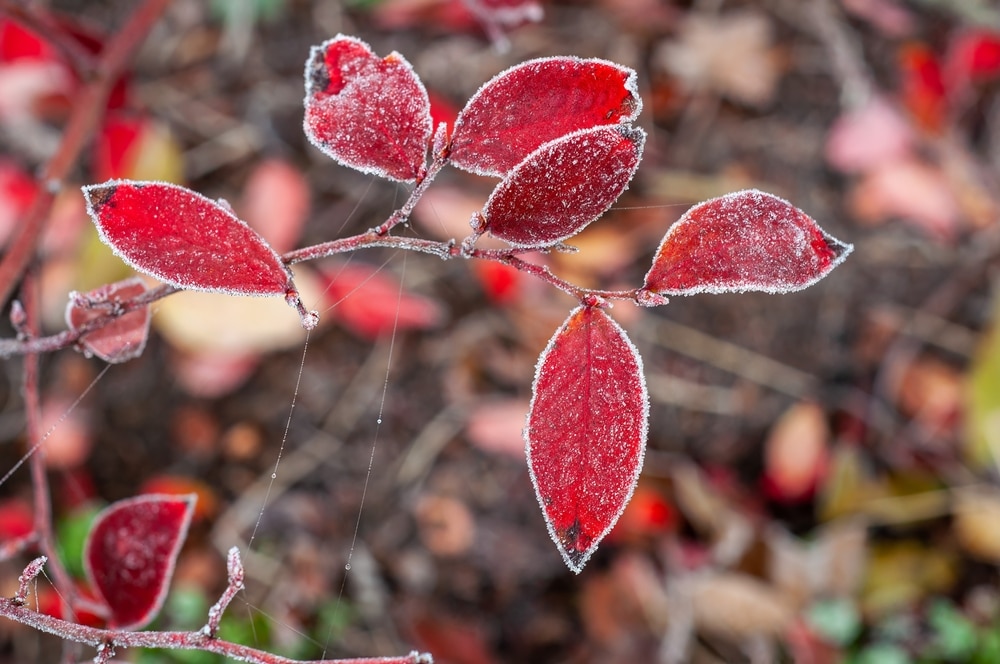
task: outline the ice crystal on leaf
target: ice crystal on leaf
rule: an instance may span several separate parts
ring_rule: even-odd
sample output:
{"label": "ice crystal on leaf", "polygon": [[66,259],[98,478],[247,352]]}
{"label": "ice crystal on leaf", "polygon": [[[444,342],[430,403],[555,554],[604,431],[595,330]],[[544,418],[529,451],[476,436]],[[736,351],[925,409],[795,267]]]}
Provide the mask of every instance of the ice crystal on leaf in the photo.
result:
{"label": "ice crystal on leaf", "polygon": [[636,487],[643,460],[648,424],[648,399],[639,354],[620,326],[601,309],[582,305],[573,311],[539,358],[525,434],[529,470],[550,534],[570,569],[578,573],[619,518]]}
{"label": "ice crystal on leaf", "polygon": [[291,284],[291,275],[276,252],[253,230],[233,214],[230,208],[183,187],[167,183],[115,180],[83,187],[87,208],[103,240],[127,263],[137,270],[179,288],[243,295],[285,295]]}
{"label": "ice crystal on leaf", "polygon": [[652,266],[645,278],[644,290],[664,295],[686,295],[702,292],[714,293],[752,291],[783,293],[799,290],[809,286],[825,276],[843,261],[853,248],[824,232],[811,217],[781,198],[758,190],[745,190],[703,202],[691,208],[668,230],[654,258]]}
{"label": "ice crystal on leaf", "polygon": [[453,132],[451,162],[461,168],[477,174],[503,176],[543,144],[582,129],[631,122],[641,111],[641,99],[638,94],[636,73],[629,68],[603,60],[554,57],[528,61],[504,71],[483,85],[460,113]]}
{"label": "ice crystal on leaf", "polygon": [[518,164],[496,188],[483,209],[486,231],[516,246],[533,247],[552,245],[576,234],[606,211],[626,188],[640,162],[645,136],[643,130],[624,125],[598,127],[578,131],[543,145]]}
{"label": "ice crystal on leaf", "polygon": [[110,610],[109,627],[128,630],[140,629],[156,616],[165,599],[178,554],[185,539],[195,505],[195,495],[179,496],[150,494],[116,502],[97,515],[84,547],[84,564],[88,579]]}
{"label": "ice crystal on leaf", "polygon": [[433,130],[427,91],[407,61],[395,51],[384,58],[378,58],[367,44],[353,37],[339,35],[312,50],[305,69],[305,107],[304,130],[310,141],[327,155],[346,166],[399,181],[412,181],[421,177],[425,167],[426,154]]}

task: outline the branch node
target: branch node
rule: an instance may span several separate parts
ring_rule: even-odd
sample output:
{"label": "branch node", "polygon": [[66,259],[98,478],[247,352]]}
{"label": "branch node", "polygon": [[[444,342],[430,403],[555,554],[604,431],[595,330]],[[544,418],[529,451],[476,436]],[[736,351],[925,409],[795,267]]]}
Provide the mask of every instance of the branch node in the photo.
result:
{"label": "branch node", "polygon": [[222,616],[236,594],[245,588],[245,571],[240,556],[238,547],[233,546],[229,551],[227,557],[227,565],[228,585],[220,598],[208,611],[208,621],[199,632],[210,638],[216,638]]}
{"label": "branch node", "polygon": [[26,602],[29,586],[37,577],[41,572],[47,560],[47,556],[40,556],[29,563],[25,568],[21,576],[19,576],[19,587],[17,592],[13,599],[16,604],[22,605]]}

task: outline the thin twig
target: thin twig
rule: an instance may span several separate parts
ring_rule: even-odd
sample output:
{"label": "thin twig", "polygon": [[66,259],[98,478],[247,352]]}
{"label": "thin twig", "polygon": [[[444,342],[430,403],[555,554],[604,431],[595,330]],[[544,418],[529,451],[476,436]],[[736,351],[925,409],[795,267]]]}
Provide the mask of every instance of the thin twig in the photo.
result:
{"label": "thin twig", "polygon": [[429,654],[413,652],[405,656],[316,660],[311,662],[287,658],[243,645],[212,637],[201,631],[179,632],[163,631],[131,632],[119,630],[97,628],[73,623],[20,606],[14,599],[0,598],[0,616],[61,638],[98,648],[111,647],[116,649],[137,648],[153,648],[183,650],[197,650],[219,654],[235,660],[257,664],[431,664],[433,660]]}

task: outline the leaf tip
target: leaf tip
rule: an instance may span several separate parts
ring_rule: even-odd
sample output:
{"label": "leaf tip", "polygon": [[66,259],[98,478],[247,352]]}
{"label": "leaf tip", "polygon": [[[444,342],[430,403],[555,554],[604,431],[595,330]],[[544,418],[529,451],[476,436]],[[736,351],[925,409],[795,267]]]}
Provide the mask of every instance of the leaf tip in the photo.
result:
{"label": "leaf tip", "polygon": [[118,187],[118,183],[114,181],[109,181],[104,183],[88,185],[81,187],[87,206],[88,210],[93,214],[108,203],[113,197]]}

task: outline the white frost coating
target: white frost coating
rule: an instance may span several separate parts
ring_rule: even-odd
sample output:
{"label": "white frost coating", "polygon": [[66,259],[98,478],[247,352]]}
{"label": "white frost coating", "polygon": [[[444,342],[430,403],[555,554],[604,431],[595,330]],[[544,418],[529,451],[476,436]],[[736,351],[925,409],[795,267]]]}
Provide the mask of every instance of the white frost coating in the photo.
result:
{"label": "white frost coating", "polygon": [[[810,217],[783,198],[757,189],[749,189],[734,192],[696,204],[681,216],[668,230],[656,251],[653,265],[646,276],[646,284],[657,269],[657,258],[685,227],[700,222],[693,217],[707,206],[718,203],[734,208],[727,211],[729,242],[740,250],[737,263],[748,265],[768,263],[778,276],[773,281],[759,281],[750,269],[744,269],[736,281],[704,282],[688,288],[651,288],[661,295],[691,295],[699,293],[715,294],[754,291],[772,294],[783,294],[802,290],[818,282],[844,261],[853,251],[853,245],[839,240],[826,232]],[[825,269],[815,264],[815,255],[809,256],[809,236],[807,230],[793,223],[792,219],[779,217],[772,211],[755,209],[753,204],[766,200],[786,206],[793,214],[802,216],[818,231],[835,255]],[[759,217],[766,213],[768,222],[783,223],[781,230],[793,236],[780,237],[760,231],[770,230],[765,226],[758,228],[746,221],[747,217]],[[802,260],[813,261],[813,277],[803,281],[795,278],[796,270],[787,260]],[[777,256],[767,251],[776,241],[792,247],[781,256]],[[732,258],[732,256],[713,255],[717,265]],[[727,262],[725,267],[731,267],[733,263]]]}
{"label": "white frost coating", "polygon": [[[643,129],[624,125],[605,125],[577,130],[543,144],[517,164],[494,189],[479,215],[486,222],[485,228],[493,235],[518,248],[546,247],[558,244],[580,232],[603,215],[626,190],[642,159],[646,134]],[[579,217],[579,210],[588,207],[589,200],[582,197],[589,190],[594,195],[594,178],[580,181],[576,189],[564,189],[557,177],[542,183],[528,183],[533,191],[531,196],[518,198],[515,204],[519,207],[529,205],[521,202],[542,198],[534,194],[547,187],[545,196],[562,201],[566,214],[548,218],[531,209],[531,220],[520,230],[532,236],[529,241],[523,242],[490,227],[490,212],[507,196],[508,190],[523,187],[522,174],[541,164],[553,169],[557,174],[564,169],[574,171],[591,167],[598,160],[604,158],[607,154],[598,154],[594,160],[580,165],[577,158],[567,165],[560,162],[559,150],[585,136],[591,136],[597,146],[595,152],[612,149],[617,146],[619,137],[629,140],[636,150],[635,162],[631,169],[605,174],[605,185],[612,186],[620,179],[624,179],[624,184],[616,196],[602,203],[596,213],[587,218]],[[545,232],[548,228],[566,223],[566,218],[577,217],[563,234],[553,235]],[[616,134],[611,146],[606,145],[609,132]],[[605,190],[600,190],[591,198],[599,201]],[[581,142],[580,147],[591,147],[590,140]]]}
{"label": "white frost coating", "polygon": [[[533,59],[520,63],[502,71],[481,85],[468,101],[456,119],[452,135],[453,150],[459,155],[453,155],[451,163],[457,167],[475,174],[487,176],[503,177],[510,170],[502,168],[486,159],[477,160],[473,162],[467,161],[461,157],[462,142],[491,141],[500,141],[502,137],[483,138],[481,129],[475,130],[475,134],[467,137],[461,135],[470,121],[468,115],[487,112],[483,107],[489,106],[483,99],[496,90],[490,90],[508,78],[516,75],[523,70],[532,70],[536,72],[551,64],[560,64],[564,67],[585,65],[589,63],[611,67],[625,74],[624,89],[631,94],[631,100],[634,105],[631,113],[619,119],[618,124],[625,125],[635,120],[642,111],[643,103],[638,88],[638,77],[635,70],[611,61],[599,58],[582,59],[576,56],[553,56]],[[518,127],[525,133],[536,134],[534,127],[544,128],[552,125],[552,115],[549,113],[539,117],[532,127]],[[506,109],[492,109],[495,116],[504,113]],[[498,126],[503,128],[505,123],[493,121],[493,130]],[[553,113],[558,113],[560,109],[549,109]],[[498,100],[502,103],[510,103],[510,100]]]}
{"label": "white frost coating", "polygon": [[550,536],[568,568],[576,574],[580,573],[601,542],[614,527],[624,512],[633,495],[644,464],[644,457],[648,436],[650,406],[642,359],[637,349],[620,324],[602,310],[598,310],[611,325],[632,355],[637,367],[637,376],[641,392],[641,402],[642,406],[639,451],[635,470],[621,504],[607,526],[593,541],[590,547],[578,561],[574,561],[564,548],[552,522],[548,516],[538,481],[532,464],[530,430],[531,416],[534,410],[537,397],[537,387],[545,364],[557,341],[567,328],[569,323],[585,306],[581,305],[571,311],[568,317],[552,336],[537,360],[532,387],[532,395],[523,431],[523,435],[529,475]]}
{"label": "white frost coating", "polygon": [[[424,84],[404,56],[393,50],[386,58],[379,58],[368,43],[349,35],[339,34],[319,45],[312,47],[304,69],[305,88],[303,130],[310,143],[326,155],[344,166],[391,180],[410,182],[415,179],[415,171],[422,169],[434,128],[430,112],[430,100]],[[346,42],[364,49],[375,64],[390,59],[400,66],[409,83],[414,86],[416,94],[400,95],[398,90],[387,90],[384,73],[369,67],[366,72],[352,72],[350,77],[344,76],[343,89],[332,95],[319,99],[313,98],[322,91],[313,85],[316,68],[325,66],[325,54],[328,48],[338,42]],[[396,138],[410,128],[419,132],[421,155],[406,155],[416,161],[406,165],[414,170],[413,174],[390,173],[384,164],[379,163],[377,148],[399,153],[415,146],[402,143],[390,144],[390,138]],[[326,107],[326,112],[340,117],[343,123],[337,136],[338,146],[332,145],[319,136],[318,123],[310,121],[310,109]],[[409,127],[399,126],[400,117],[418,120],[420,126]],[[387,117],[386,108],[397,109],[396,117]],[[394,126],[388,128],[377,124],[386,122]],[[385,134],[389,130],[397,132],[395,137]]]}
{"label": "white frost coating", "polygon": [[[111,248],[114,254],[135,270],[155,278],[162,282],[181,289],[240,296],[271,297],[277,295],[284,296],[284,291],[276,292],[242,291],[236,288],[206,287],[176,279],[169,275],[142,264],[142,261],[121,251],[107,233],[93,204],[92,193],[112,187],[125,186],[137,187],[150,186],[161,186],[181,191],[190,196],[208,203],[235,225],[246,229],[257,239],[266,252],[272,256],[276,265],[284,271],[288,278],[288,284],[292,285],[292,273],[283,263],[280,255],[251,227],[217,202],[197,192],[172,183],[161,181],[141,181],[118,179],[81,187],[86,203],[86,211],[93,221],[102,242]],[[151,253],[157,252],[154,248]]]}

